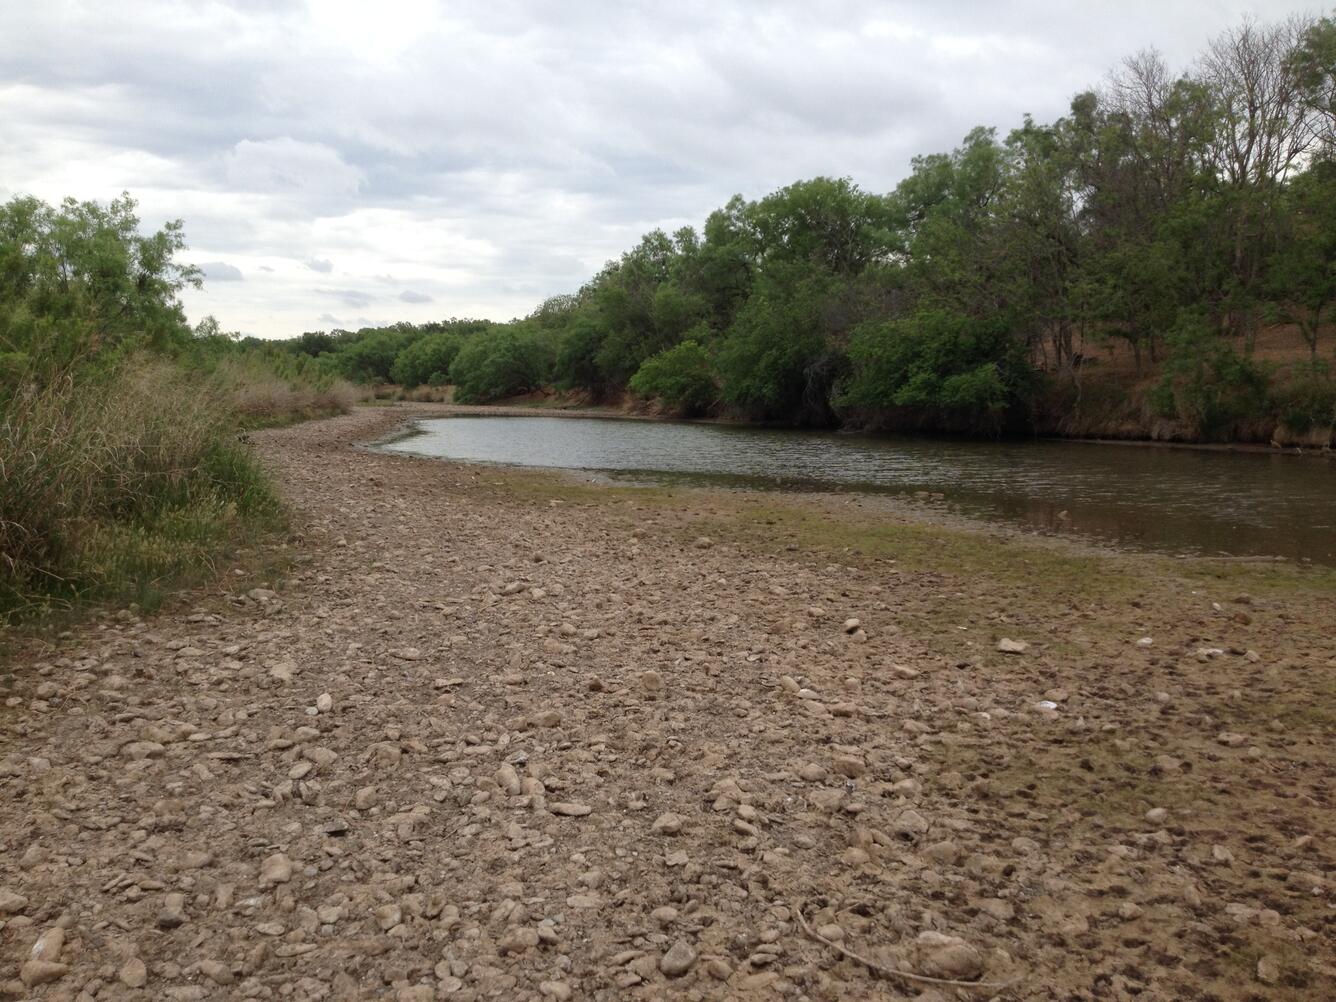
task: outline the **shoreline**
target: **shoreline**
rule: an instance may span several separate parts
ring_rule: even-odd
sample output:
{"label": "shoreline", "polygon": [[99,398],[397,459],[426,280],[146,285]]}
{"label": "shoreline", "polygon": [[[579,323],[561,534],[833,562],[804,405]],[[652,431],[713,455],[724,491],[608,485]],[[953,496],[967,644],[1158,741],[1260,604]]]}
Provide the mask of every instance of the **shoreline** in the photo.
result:
{"label": "shoreline", "polygon": [[[432,416],[558,417],[708,425],[774,431],[808,432],[887,440],[899,438],[927,440],[981,442],[994,441],[989,439],[922,432],[885,432],[845,429],[799,428],[787,425],[716,418],[681,418],[598,407],[568,408],[500,404],[492,405],[476,405],[430,402],[396,401],[390,404],[358,404],[362,408],[432,408]],[[1099,438],[1053,435],[1010,436],[996,440],[1004,442],[1069,443],[1075,444],[1285,456],[1336,461],[1336,449],[1291,447],[1242,442],[1186,442],[1140,438]]]}

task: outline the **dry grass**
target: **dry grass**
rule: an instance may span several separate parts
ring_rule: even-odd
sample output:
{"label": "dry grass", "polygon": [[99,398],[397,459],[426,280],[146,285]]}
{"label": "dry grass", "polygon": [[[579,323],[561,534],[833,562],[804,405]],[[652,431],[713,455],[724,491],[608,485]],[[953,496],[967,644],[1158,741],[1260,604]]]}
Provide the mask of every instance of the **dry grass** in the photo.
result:
{"label": "dry grass", "polygon": [[219,381],[188,373],[166,362],[135,360],[112,376],[76,384],[68,379],[19,386],[0,406],[0,622],[38,615],[88,597],[114,597],[148,601],[168,582],[209,570],[222,548],[255,527],[274,525],[282,512],[268,481],[235,438],[236,416],[228,389]]}

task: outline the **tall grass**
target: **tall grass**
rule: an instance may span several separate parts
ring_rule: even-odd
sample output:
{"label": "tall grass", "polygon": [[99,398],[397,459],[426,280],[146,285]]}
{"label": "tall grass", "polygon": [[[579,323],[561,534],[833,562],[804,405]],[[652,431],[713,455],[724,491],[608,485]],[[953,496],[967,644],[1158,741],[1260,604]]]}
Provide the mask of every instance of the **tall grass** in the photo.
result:
{"label": "tall grass", "polygon": [[282,524],[282,506],[267,477],[236,438],[239,415],[226,382],[163,361],[141,357],[99,376],[20,382],[0,398],[0,623],[34,617],[88,599],[132,600],[152,604],[168,586],[210,572],[229,547]]}
{"label": "tall grass", "polygon": [[312,367],[270,354],[250,356],[245,354],[220,360],[211,371],[213,382],[226,393],[232,410],[243,424],[249,427],[274,425],[347,412],[357,403],[358,395],[353,386],[344,379],[317,371]]}

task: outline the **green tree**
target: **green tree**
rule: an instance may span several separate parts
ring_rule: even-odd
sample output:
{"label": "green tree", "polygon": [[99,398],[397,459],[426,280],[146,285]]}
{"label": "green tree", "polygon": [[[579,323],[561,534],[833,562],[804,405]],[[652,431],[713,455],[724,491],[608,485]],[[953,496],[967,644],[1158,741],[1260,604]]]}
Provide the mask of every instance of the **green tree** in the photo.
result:
{"label": "green tree", "polygon": [[[675,346],[647,359],[629,382],[629,389],[638,396],[658,399],[682,416],[691,417],[707,412],[717,398],[717,388],[709,353],[693,336]],[[708,327],[691,333],[709,336]]]}

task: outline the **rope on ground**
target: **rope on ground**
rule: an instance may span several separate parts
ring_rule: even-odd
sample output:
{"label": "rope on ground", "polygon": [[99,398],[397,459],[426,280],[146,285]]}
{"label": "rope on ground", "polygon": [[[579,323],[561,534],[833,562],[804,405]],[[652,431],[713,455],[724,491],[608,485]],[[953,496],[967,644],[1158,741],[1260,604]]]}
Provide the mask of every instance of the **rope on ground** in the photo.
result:
{"label": "rope on ground", "polygon": [[844,957],[867,967],[875,972],[891,978],[921,984],[978,990],[997,991],[1008,988],[1017,983],[1018,979],[1002,982],[967,981],[936,978],[887,967],[852,951],[838,943],[823,936],[811,928],[805,918],[803,909],[806,902],[800,902],[795,909],[800,926],[807,936],[833,949]]}

